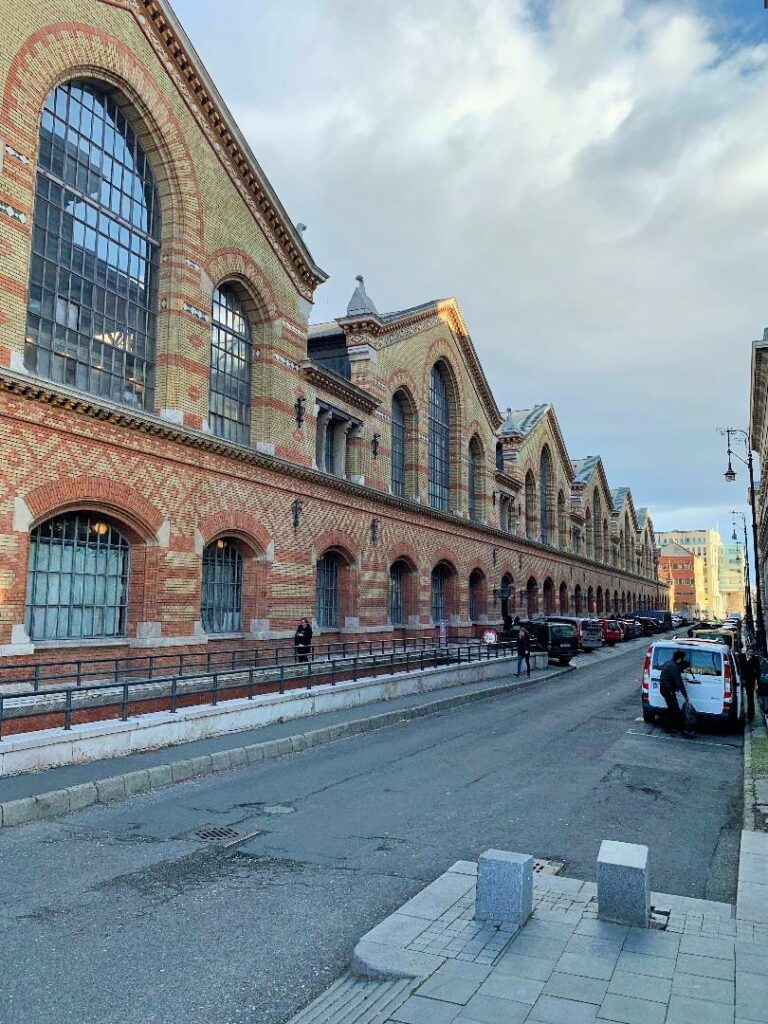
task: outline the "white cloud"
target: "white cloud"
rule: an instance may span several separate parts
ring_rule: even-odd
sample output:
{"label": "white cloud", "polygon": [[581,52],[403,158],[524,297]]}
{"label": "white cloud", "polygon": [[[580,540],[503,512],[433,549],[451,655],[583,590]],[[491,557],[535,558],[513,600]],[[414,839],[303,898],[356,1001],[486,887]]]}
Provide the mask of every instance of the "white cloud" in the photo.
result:
{"label": "white cloud", "polygon": [[214,34],[204,0],[177,0],[176,8],[291,215],[308,224],[307,241],[332,280],[318,292],[316,320],[342,313],[360,271],[379,309],[401,308],[437,295],[456,294],[501,407],[553,400],[572,456],[601,452],[612,485],[630,484],[637,504],[678,509],[715,506],[722,500],[722,447],[713,427],[725,421],[746,423],[749,339],[761,333],[765,314],[763,274],[768,216],[768,136],[765,119],[768,48],[728,35],[692,2],[644,3],[621,0],[419,0],[290,0],[254,5],[246,0],[227,0],[227,18]]}

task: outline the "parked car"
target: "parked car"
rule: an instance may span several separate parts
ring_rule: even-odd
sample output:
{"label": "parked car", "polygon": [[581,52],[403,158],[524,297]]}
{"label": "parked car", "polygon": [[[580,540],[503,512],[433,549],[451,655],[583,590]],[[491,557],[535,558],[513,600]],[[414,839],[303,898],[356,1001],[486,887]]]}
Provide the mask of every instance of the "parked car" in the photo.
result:
{"label": "parked car", "polygon": [[666,609],[657,609],[655,610],[646,610],[642,613],[644,618],[650,618],[659,621],[663,628],[659,631],[667,631],[673,629],[672,620],[672,613]]}
{"label": "parked car", "polygon": [[638,619],[642,632],[642,636],[651,636],[657,634],[657,624],[655,620],[643,616]]}
{"label": "parked car", "polygon": [[599,620],[602,628],[602,635],[604,643],[609,646],[613,646],[623,640],[623,634],[619,622],[613,619],[603,618]]}
{"label": "parked car", "polygon": [[547,616],[547,621],[552,622],[571,623],[576,629],[580,651],[590,651],[595,650],[602,646],[603,640],[602,628],[599,620],[576,616],[555,616]]}
{"label": "parked car", "polygon": [[566,622],[552,622],[542,619],[535,619],[516,623],[502,633],[500,639],[504,641],[511,641],[516,642],[520,628],[524,627],[530,633],[532,650],[546,651],[550,659],[562,665],[568,665],[573,657],[578,654],[579,648],[577,629],[574,624]]}
{"label": "parked car", "polygon": [[735,657],[727,645],[710,640],[667,639],[651,643],[646,654],[641,685],[641,697],[644,721],[653,722],[666,705],[659,688],[660,668],[670,660],[676,650],[683,650],[691,664],[683,673],[688,696],[698,716],[720,722],[731,728],[738,728],[743,720],[740,678]]}

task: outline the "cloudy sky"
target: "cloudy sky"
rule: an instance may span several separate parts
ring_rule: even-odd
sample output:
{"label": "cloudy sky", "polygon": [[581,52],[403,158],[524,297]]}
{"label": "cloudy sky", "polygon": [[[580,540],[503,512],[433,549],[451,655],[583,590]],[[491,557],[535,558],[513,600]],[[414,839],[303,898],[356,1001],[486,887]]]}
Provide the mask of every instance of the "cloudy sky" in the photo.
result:
{"label": "cloudy sky", "polygon": [[313,321],[343,314],[358,272],[381,312],[448,295],[457,297],[501,409],[553,401],[572,457],[602,454],[611,486],[630,485],[637,505],[650,505],[658,528],[719,526],[730,534],[730,507],[745,507],[744,473],[730,488],[723,480],[724,445],[715,428],[726,423],[747,426],[750,343],[768,324],[768,296],[763,282],[768,228],[768,12],[755,0],[222,0],[213,21],[210,0],[175,0],[176,11],[292,218],[307,223],[306,241],[331,280],[319,290]]}

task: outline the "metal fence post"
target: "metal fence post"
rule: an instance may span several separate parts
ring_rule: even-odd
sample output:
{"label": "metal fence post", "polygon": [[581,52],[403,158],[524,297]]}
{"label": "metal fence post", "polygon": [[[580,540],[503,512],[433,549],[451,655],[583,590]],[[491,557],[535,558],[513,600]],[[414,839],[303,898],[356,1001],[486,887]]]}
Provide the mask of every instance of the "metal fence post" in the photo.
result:
{"label": "metal fence post", "polygon": [[284,694],[284,665],[280,665],[279,690],[280,694]]}
{"label": "metal fence post", "polygon": [[128,689],[129,685],[127,681],[123,683],[122,692],[122,704],[121,721],[127,721],[128,717],[129,699],[129,691]]}
{"label": "metal fence post", "polygon": [[38,662],[34,667],[34,690],[36,693],[39,689],[40,677],[40,666]]}
{"label": "metal fence post", "polygon": [[65,700],[64,723],[64,730],[71,730],[72,706],[72,691],[71,687],[66,688]]}
{"label": "metal fence post", "polygon": [[249,700],[253,700],[253,677],[254,675],[253,668],[249,668],[248,673],[248,680],[247,697]]}
{"label": "metal fence post", "polygon": [[356,655],[353,661],[353,681],[357,681],[358,677],[358,658]]}
{"label": "metal fence post", "polygon": [[177,677],[173,676],[171,683],[170,708],[170,713],[176,713],[177,709]]}
{"label": "metal fence post", "polygon": [[212,680],[213,678],[212,687],[212,705],[215,706],[217,705],[218,695],[218,673],[213,673]]}

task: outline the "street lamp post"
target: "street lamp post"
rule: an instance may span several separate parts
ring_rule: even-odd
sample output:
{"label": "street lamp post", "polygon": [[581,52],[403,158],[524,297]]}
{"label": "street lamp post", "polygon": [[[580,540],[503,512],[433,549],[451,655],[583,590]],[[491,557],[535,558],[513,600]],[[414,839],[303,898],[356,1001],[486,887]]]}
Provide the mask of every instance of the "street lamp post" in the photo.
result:
{"label": "street lamp post", "polygon": [[[727,482],[734,482],[736,478],[731,459],[735,456],[748,468],[750,485],[750,502],[752,521],[753,549],[756,584],[756,627],[755,634],[757,647],[760,653],[764,655],[768,654],[768,649],[766,643],[766,633],[762,607],[760,565],[758,545],[758,533],[756,517],[756,502],[752,448],[750,436],[745,430],[738,428],[726,428],[720,432],[726,435],[727,441],[728,466],[724,475]],[[731,443],[731,434],[741,435],[745,444],[747,456],[746,460],[732,450]]]}
{"label": "street lamp post", "polygon": [[[746,517],[743,512],[736,510],[731,510],[734,517],[739,515],[742,519],[744,537],[745,559],[745,603],[746,621],[747,629],[750,640],[754,639],[754,619],[752,603],[749,566],[749,559],[747,537]],[[732,538],[735,542],[737,539],[736,529],[734,520],[734,527]]]}

